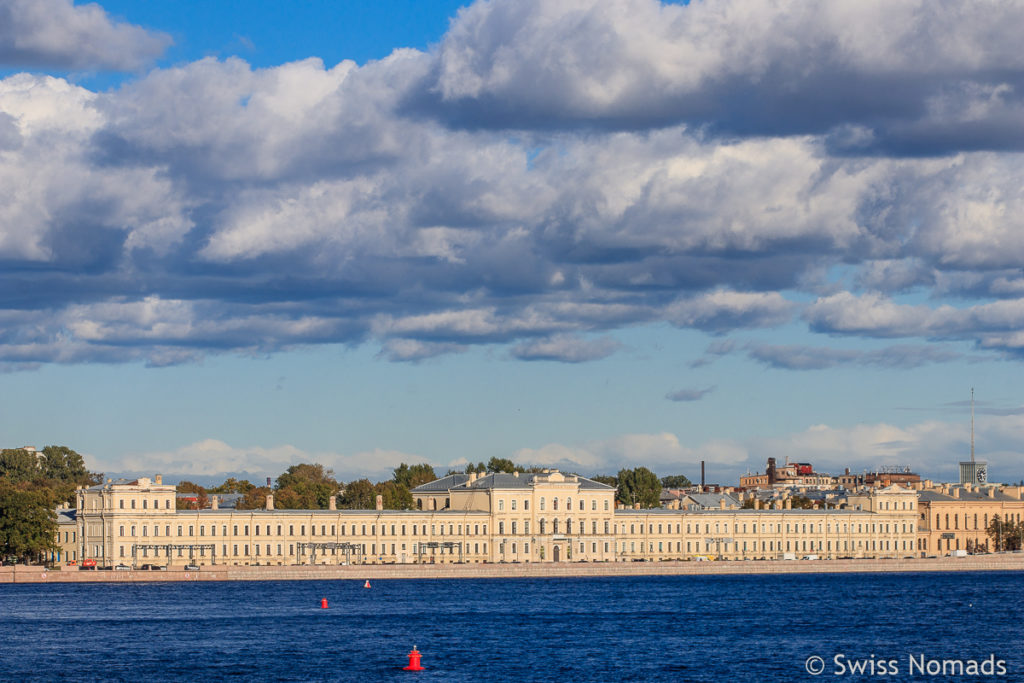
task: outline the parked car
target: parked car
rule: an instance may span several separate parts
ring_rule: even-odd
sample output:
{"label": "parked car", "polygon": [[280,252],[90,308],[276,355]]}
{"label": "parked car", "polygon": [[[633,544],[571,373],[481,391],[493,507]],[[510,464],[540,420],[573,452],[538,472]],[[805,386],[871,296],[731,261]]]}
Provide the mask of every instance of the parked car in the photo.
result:
{"label": "parked car", "polygon": [[189,565],[185,565],[184,570],[187,571],[199,571],[200,567],[196,565],[192,564],[187,564]]}
{"label": "parked car", "polygon": [[121,571],[127,571],[131,569],[132,568],[127,565],[121,564],[119,564],[114,567],[114,570]]}

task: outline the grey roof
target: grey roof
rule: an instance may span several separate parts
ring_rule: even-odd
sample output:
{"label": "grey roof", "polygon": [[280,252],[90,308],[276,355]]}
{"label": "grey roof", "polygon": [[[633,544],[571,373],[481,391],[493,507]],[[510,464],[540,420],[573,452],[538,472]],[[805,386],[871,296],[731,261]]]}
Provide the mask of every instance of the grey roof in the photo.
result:
{"label": "grey roof", "polygon": [[[138,479],[133,479],[120,478],[111,480],[109,485],[133,485],[138,483]],[[93,491],[105,489],[108,485],[106,482],[88,487],[88,490]]]}
{"label": "grey roof", "polygon": [[[460,487],[470,489],[523,489],[532,488],[535,480],[539,477],[543,476],[547,473],[493,473],[483,476],[472,482],[467,482]],[[610,490],[614,488],[578,475],[564,475],[574,477],[582,490]]]}
{"label": "grey roof", "polygon": [[440,493],[445,492],[468,481],[470,475],[462,473],[455,473],[446,476],[416,487],[411,491],[414,493]]}
{"label": "grey roof", "polygon": [[924,502],[949,501],[1016,501],[1017,499],[997,490],[994,495],[990,497],[987,492],[969,491],[963,488],[959,488],[959,497],[933,491],[922,491],[918,492],[919,501]]}
{"label": "grey roof", "polygon": [[56,511],[58,524],[72,524],[76,522],[77,517],[77,513],[76,509],[70,508],[63,508]]}
{"label": "grey roof", "polygon": [[740,502],[736,499],[726,494],[704,493],[692,493],[686,495],[703,509],[719,508],[723,499],[727,506],[732,505],[736,507],[740,507]]}
{"label": "grey roof", "polygon": [[[498,489],[525,489],[532,488],[535,479],[546,474],[529,472],[509,473],[500,472],[483,475],[470,483],[468,474],[453,474],[415,488],[412,493],[435,493],[446,492],[453,489],[477,489],[481,490]],[[580,488],[584,490],[612,490],[612,487],[578,475],[565,475],[575,477]]]}

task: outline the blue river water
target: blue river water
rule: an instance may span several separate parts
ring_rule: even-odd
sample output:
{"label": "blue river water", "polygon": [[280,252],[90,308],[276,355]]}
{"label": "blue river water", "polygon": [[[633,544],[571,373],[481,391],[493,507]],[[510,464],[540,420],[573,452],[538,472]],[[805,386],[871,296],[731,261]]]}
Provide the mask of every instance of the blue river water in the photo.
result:
{"label": "blue river water", "polygon": [[[0,585],[0,680],[319,681],[789,681],[836,680],[927,681],[1024,680],[1024,621],[1021,609],[1024,574],[1008,572],[961,573],[702,576],[560,579],[378,580],[367,590],[360,581],[330,581],[116,584]],[[402,671],[413,644],[422,652],[423,672]]]}

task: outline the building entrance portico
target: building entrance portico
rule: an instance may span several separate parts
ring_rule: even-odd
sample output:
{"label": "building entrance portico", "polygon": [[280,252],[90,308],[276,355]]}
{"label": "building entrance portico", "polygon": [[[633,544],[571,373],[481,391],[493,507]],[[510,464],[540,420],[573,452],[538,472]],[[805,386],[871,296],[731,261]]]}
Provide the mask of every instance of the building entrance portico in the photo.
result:
{"label": "building entrance portico", "polygon": [[555,544],[552,551],[552,562],[560,562],[560,549],[559,545]]}

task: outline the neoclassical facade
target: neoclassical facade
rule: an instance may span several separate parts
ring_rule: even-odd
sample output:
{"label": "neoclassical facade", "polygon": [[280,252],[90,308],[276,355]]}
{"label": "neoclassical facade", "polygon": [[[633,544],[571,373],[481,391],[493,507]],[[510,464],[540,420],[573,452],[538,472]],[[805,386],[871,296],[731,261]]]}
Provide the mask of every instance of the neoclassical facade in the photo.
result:
{"label": "neoclassical facade", "polygon": [[75,510],[64,512],[60,529],[63,558],[96,560],[99,565],[262,565],[376,563],[646,561],[721,558],[726,559],[775,559],[793,556],[846,557],[902,557],[916,554],[916,493],[896,487],[865,493],[862,500],[844,509],[812,510],[770,509],[616,509],[614,488],[583,477],[552,470],[537,473],[453,474],[413,490],[418,510],[334,510],[293,510],[275,510],[270,496],[265,510],[217,509],[189,510],[175,510],[175,487],[163,484],[160,477],[107,483],[77,490]]}

